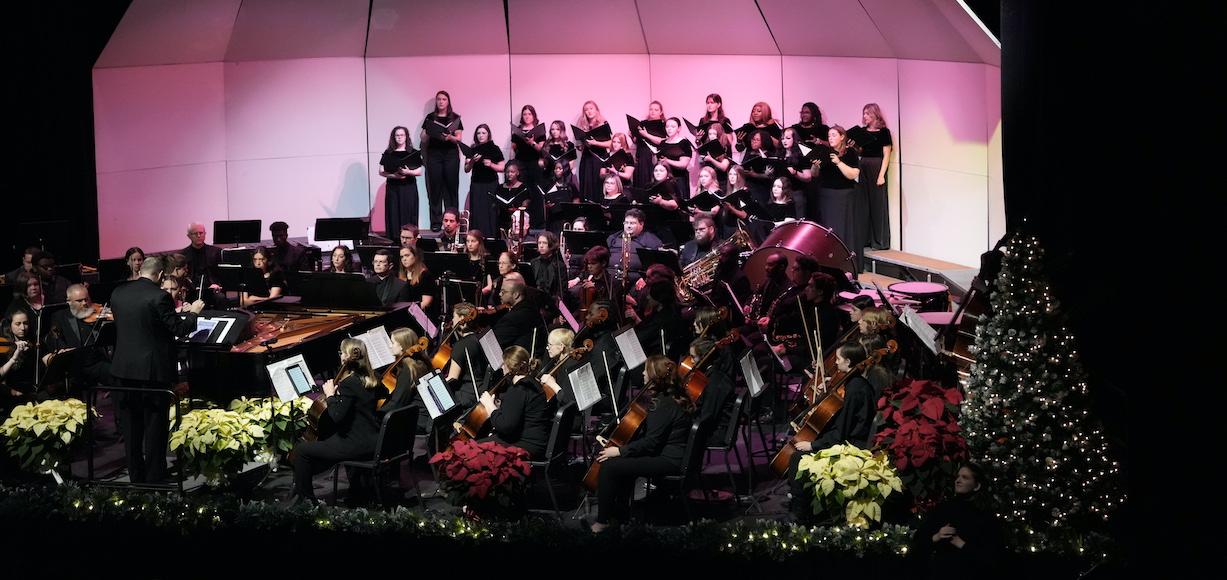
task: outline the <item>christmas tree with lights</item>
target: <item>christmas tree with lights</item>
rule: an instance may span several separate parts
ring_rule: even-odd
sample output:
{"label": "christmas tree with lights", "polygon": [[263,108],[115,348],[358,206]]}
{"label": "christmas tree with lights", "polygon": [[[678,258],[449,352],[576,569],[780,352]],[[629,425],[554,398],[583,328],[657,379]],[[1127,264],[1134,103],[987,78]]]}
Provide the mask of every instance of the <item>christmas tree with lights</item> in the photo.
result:
{"label": "christmas tree with lights", "polygon": [[1105,436],[1091,413],[1087,382],[1073,339],[1054,303],[1044,271],[1044,252],[1035,237],[1016,233],[1003,248],[1004,257],[991,303],[994,311],[978,329],[974,352],[976,357],[959,419],[973,460],[980,462],[994,479],[991,491],[1003,529],[1014,540],[1016,549],[1026,551],[1084,552],[1089,535],[1099,536],[1123,498],[1119,464],[1109,456]]}

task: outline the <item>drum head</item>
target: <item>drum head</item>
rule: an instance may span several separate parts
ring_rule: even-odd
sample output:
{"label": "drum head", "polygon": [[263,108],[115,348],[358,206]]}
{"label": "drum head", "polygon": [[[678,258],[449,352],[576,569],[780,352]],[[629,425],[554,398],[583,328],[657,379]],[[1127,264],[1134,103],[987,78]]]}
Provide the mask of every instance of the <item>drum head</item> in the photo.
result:
{"label": "drum head", "polygon": [[789,260],[790,264],[799,256],[808,256],[814,259],[821,265],[827,268],[853,274],[854,280],[856,272],[852,254],[841,239],[829,229],[811,221],[793,221],[777,226],[748,258],[744,267],[744,273],[754,287],[762,284],[766,277],[765,266],[767,259],[775,253],[783,253]]}

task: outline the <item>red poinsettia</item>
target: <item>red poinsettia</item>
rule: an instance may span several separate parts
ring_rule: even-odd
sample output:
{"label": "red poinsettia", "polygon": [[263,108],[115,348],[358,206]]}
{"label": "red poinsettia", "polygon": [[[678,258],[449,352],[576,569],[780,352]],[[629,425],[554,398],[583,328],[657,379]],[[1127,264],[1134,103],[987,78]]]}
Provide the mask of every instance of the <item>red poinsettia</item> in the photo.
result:
{"label": "red poinsettia", "polygon": [[885,425],[876,434],[876,444],[889,450],[905,486],[911,493],[915,506],[922,510],[932,506],[953,479],[957,467],[967,456],[967,447],[957,420],[963,396],[957,389],[946,388],[933,381],[918,381],[907,378],[888,390],[879,401],[879,409]]}
{"label": "red poinsettia", "polygon": [[529,456],[525,450],[515,447],[506,446],[493,441],[487,442],[463,441],[457,440],[449,450],[435,454],[429,462],[438,464],[441,477],[440,487],[448,493],[448,501],[454,505],[467,505],[477,501],[492,500],[506,507],[515,493],[522,491],[531,467],[528,462]]}

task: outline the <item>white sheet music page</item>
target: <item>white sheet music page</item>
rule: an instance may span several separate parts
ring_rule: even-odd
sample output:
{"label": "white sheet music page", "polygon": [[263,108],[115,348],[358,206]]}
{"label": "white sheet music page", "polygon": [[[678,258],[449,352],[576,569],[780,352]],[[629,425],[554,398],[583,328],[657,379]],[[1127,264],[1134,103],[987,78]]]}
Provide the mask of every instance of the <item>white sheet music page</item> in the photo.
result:
{"label": "white sheet music page", "polygon": [[[279,400],[284,401],[292,401],[299,396],[286,371],[289,366],[300,365],[304,370],[308,368],[303,355],[300,354],[266,365],[266,370]],[[305,374],[310,379],[311,375],[309,369]]]}
{"label": "white sheet music page", "polygon": [[740,363],[745,382],[751,393],[752,397],[756,397],[762,392],[764,385],[763,380],[752,352],[748,352],[741,358]]}
{"label": "white sheet music page", "polygon": [[936,341],[937,331],[915,311],[909,306],[904,306],[902,311],[901,320],[907,327],[912,329],[919,338],[921,343],[927,346],[931,352],[935,355],[939,353],[939,348]]}
{"label": "white sheet music page", "polygon": [[628,369],[634,369],[646,362],[646,356],[641,344],[633,327],[629,325],[617,333],[614,337],[619,349]]}
{"label": "white sheet music page", "polygon": [[602,398],[601,393],[590,362],[570,372],[568,376],[580,411],[585,411]]}
{"label": "white sheet music page", "polygon": [[390,346],[390,338],[384,326],[381,325],[355,337],[357,339],[363,342],[366,347],[372,369],[378,369],[390,365],[395,361],[395,357],[392,353]]}
{"label": "white sheet music page", "polygon": [[456,405],[440,373],[437,369],[420,378],[417,385],[421,398],[433,420],[437,418]]}
{"label": "white sheet music page", "polygon": [[488,330],[483,333],[479,339],[479,343],[481,346],[491,369],[497,369],[501,368],[503,355],[501,348],[494,333]]}

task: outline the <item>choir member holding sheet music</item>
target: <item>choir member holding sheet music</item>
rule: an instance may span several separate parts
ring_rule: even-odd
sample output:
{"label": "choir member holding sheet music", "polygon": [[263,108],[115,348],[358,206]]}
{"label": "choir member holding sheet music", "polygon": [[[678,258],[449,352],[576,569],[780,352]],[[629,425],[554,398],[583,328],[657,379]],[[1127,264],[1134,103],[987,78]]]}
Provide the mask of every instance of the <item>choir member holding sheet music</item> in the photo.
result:
{"label": "choir member holding sheet music", "polygon": [[565,123],[560,120],[556,120],[551,123],[549,131],[549,139],[543,144],[542,149],[544,154],[538,165],[545,169],[547,174],[551,171],[554,166],[560,162],[568,165],[569,172],[573,173],[575,169],[575,162],[577,158],[577,151],[575,145],[569,140]]}
{"label": "choir member holding sheet music", "polygon": [[694,146],[686,137],[681,128],[681,121],[676,117],[671,117],[666,122],[666,132],[667,136],[660,146],[660,162],[664,163],[669,169],[671,174],[680,188],[686,189],[690,188],[689,173],[689,167],[694,154]]}
{"label": "choir member holding sheet music", "polygon": [[829,127],[821,123],[822,115],[818,106],[811,102],[807,102],[801,106],[799,114],[800,122],[791,127],[796,133],[799,142],[807,144],[826,143]]}
{"label": "choir member holding sheet music", "polygon": [[577,142],[583,151],[578,174],[578,180],[584,199],[599,199],[601,191],[601,179],[600,170],[603,165],[603,159],[607,157],[612,136],[608,122],[604,118],[595,102],[589,100],[583,104],[579,125],[574,127]]}
{"label": "choir member holding sheet music", "polygon": [[719,94],[713,93],[706,96],[704,115],[701,117],[699,127],[706,128],[711,125],[719,126],[721,128],[722,144],[727,148],[731,150],[735,144],[732,132],[731,122],[726,115],[723,109],[723,101]]}
{"label": "choir member holding sheet music", "polygon": [[745,170],[746,181],[753,198],[759,205],[766,206],[770,201],[770,188],[774,179],[773,170],[766,170],[770,165],[769,160],[776,159],[775,149],[771,144],[771,136],[767,131],[759,129],[751,132],[748,139],[748,147],[744,155],[741,165]]}
{"label": "choir member holding sheet music", "polygon": [[728,134],[720,123],[714,123],[707,126],[702,138],[699,142],[696,152],[700,165],[712,167],[715,171],[715,176],[721,188],[727,188],[728,171],[734,164],[730,156],[731,148],[727,143]]}
{"label": "choir member holding sheet music", "polygon": [[385,235],[391,237],[398,234],[403,224],[416,224],[418,219],[419,196],[417,185],[417,177],[423,175],[423,163],[421,152],[414,150],[406,127],[398,126],[391,131],[388,147],[381,157],[379,175],[386,178],[385,199]]}
{"label": "choir member holding sheet music", "polygon": [[496,191],[490,202],[498,213],[497,219],[499,229],[507,233],[513,240],[512,223],[513,213],[524,210],[529,206],[530,202],[529,188],[521,181],[521,167],[518,161],[512,160],[504,164],[504,182]]}
{"label": "choir member holding sheet music", "polygon": [[633,178],[636,172],[635,159],[630,155],[626,135],[622,133],[617,133],[612,137],[610,154],[603,163],[601,174],[603,178],[611,174],[618,175],[622,180],[624,189],[633,185]]}
{"label": "choir member holding sheet music", "polygon": [[562,230],[565,219],[562,209],[561,204],[566,203],[579,203],[578,188],[575,182],[570,163],[555,163],[551,171],[552,179],[538,187],[544,201],[547,218],[546,229],[555,232]]}
{"label": "choir member holding sheet music", "polygon": [[504,170],[504,157],[502,152],[492,140],[491,130],[487,124],[481,124],[474,130],[474,142],[472,147],[461,148],[465,156],[464,171],[472,173],[471,186],[467,201],[470,213],[469,228],[492,232],[497,223],[493,208],[492,194],[498,189],[498,174]]}
{"label": "choir member holding sheet music", "polygon": [[778,120],[773,118],[770,106],[764,102],[758,102],[752,107],[749,122],[736,129],[735,133],[738,140],[737,150],[741,151],[751,147],[749,141],[750,135],[756,130],[766,130],[770,138],[770,142],[764,142],[764,148],[773,149],[779,147],[779,139],[782,135],[782,128]]}
{"label": "choir member holding sheet music", "polygon": [[[649,167],[655,164],[660,142],[666,137],[664,121],[663,105],[658,101],[654,101],[649,105],[647,117],[641,121],[627,115],[628,123],[635,146],[635,158],[637,167]],[[650,181],[650,177],[644,171],[635,176],[633,186],[643,188]]]}
{"label": "choir member holding sheet music", "polygon": [[821,222],[832,230],[856,256],[857,268],[861,268],[860,255],[863,251],[863,241],[858,234],[861,228],[858,220],[860,207],[856,198],[856,180],[859,175],[859,161],[855,152],[847,144],[847,133],[842,127],[835,125],[828,131],[828,140],[833,150],[825,155],[818,166],[819,196],[819,206]]}
{"label": "choir member holding sheet music", "polygon": [[802,219],[808,219],[816,214],[817,199],[811,199],[808,189],[812,180],[811,163],[806,159],[800,148],[797,134],[791,127],[784,130],[781,140],[781,153],[786,163],[786,176],[790,181],[790,185],[797,208],[797,218]]}
{"label": "choir member holding sheet music", "polygon": [[544,168],[538,163],[542,158],[541,149],[547,138],[547,128],[540,120],[534,107],[530,103],[522,108],[519,125],[513,124],[512,140],[511,144],[515,159],[521,163],[523,170],[522,180],[532,187],[544,182]]}
{"label": "choir member holding sheet music", "polygon": [[422,125],[421,140],[423,149],[426,153],[426,171],[431,229],[436,232],[440,230],[444,207],[459,207],[459,176],[460,164],[457,144],[462,142],[463,126],[459,115],[454,113],[449,94],[445,91],[439,91],[435,98],[435,110],[428,114]]}

